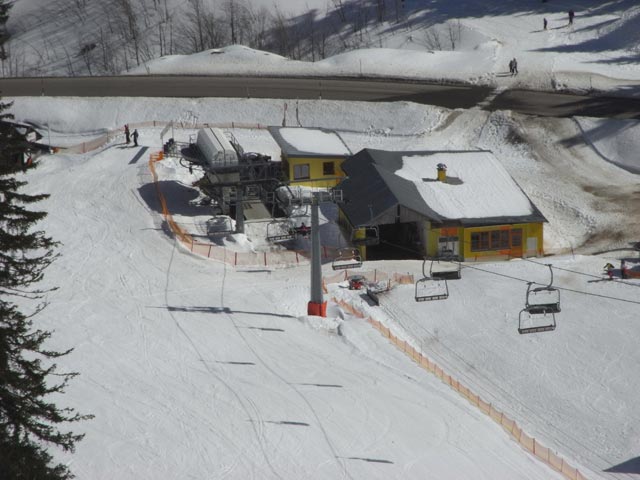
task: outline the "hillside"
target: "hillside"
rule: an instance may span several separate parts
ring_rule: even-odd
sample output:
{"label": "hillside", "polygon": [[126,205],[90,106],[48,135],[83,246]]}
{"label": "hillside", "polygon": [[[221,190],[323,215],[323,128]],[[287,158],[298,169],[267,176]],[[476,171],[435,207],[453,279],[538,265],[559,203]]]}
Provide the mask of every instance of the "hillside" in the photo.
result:
{"label": "hillside", "polygon": [[[636,63],[639,40],[640,7],[634,0],[586,1],[577,4],[568,0],[523,3],[513,0],[495,5],[485,1],[464,2],[434,1],[427,7],[418,0],[371,2],[318,0],[305,3],[305,12],[297,1],[251,2],[246,0],[206,1],[149,0],[65,1],[18,0],[7,25],[11,38],[6,46],[10,56],[2,65],[3,76],[80,75],[112,75],[127,72],[141,73],[222,74],[234,73],[275,74],[284,70],[307,75],[347,75],[382,76],[392,69],[395,76],[433,81],[452,80],[510,88],[521,87],[548,90],[608,91],[621,95],[633,95],[639,75]],[[239,49],[227,50],[232,44],[271,53],[269,64],[262,55]],[[519,76],[511,78],[506,64],[514,57],[519,61]],[[567,12],[572,8],[576,13],[574,24],[568,24]],[[543,30],[543,19],[547,19],[548,27]]]}

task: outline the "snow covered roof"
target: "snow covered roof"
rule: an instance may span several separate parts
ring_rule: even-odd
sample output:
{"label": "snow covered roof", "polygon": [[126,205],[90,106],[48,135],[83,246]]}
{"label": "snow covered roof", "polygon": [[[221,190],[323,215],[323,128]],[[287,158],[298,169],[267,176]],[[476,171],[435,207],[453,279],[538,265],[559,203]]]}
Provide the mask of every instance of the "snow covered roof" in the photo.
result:
{"label": "snow covered roof", "polygon": [[284,155],[296,157],[346,157],[352,153],[339,135],[334,131],[322,128],[288,127],[272,127],[268,129],[281,148]]}
{"label": "snow covered roof", "polygon": [[[420,214],[432,221],[440,223],[454,221],[463,225],[517,223],[547,221],[544,217],[490,151],[421,151],[399,152],[365,149],[345,161],[342,166],[348,177],[337,188],[342,189],[346,199],[352,199],[343,206],[344,211],[353,225],[373,224],[375,219],[390,208],[399,204]],[[447,177],[445,182],[439,181],[437,175],[438,165],[446,165]]]}

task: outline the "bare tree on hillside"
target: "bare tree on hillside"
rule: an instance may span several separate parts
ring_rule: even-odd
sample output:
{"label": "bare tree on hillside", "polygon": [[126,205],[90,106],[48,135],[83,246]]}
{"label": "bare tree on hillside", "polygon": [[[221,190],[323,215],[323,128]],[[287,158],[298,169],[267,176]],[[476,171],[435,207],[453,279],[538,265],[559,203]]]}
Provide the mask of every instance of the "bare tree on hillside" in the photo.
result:
{"label": "bare tree on hillside", "polygon": [[231,38],[231,44],[238,44],[237,20],[236,9],[236,0],[226,0],[224,4],[223,3],[223,8],[226,14],[229,25],[230,32]]}
{"label": "bare tree on hillside", "polygon": [[378,23],[382,23],[385,20],[386,16],[386,0],[376,0],[376,15]]}
{"label": "bare tree on hillside", "polygon": [[271,14],[264,6],[255,11],[250,2],[246,7],[240,23],[241,29],[245,34],[247,45],[253,48],[262,50],[266,48],[269,37],[269,25],[271,21]]}
{"label": "bare tree on hillside", "polygon": [[226,27],[223,18],[208,10],[205,6],[202,0],[189,0],[188,4],[189,9],[184,16],[184,20],[180,26],[180,38],[184,53],[193,53],[219,47],[223,45],[227,37]]}
{"label": "bare tree on hillside", "polygon": [[332,3],[336,12],[343,23],[347,23],[347,6],[346,8],[345,0],[332,0]]}
{"label": "bare tree on hillside", "polygon": [[450,42],[451,50],[455,50],[457,45],[461,39],[462,33],[462,28],[459,18],[454,21],[450,21],[447,23],[448,31],[448,37]]}
{"label": "bare tree on hillside", "polygon": [[278,54],[289,57],[291,56],[291,49],[290,30],[288,24],[288,20],[284,14],[276,7],[275,12],[272,18],[271,30],[273,35],[274,48]]}

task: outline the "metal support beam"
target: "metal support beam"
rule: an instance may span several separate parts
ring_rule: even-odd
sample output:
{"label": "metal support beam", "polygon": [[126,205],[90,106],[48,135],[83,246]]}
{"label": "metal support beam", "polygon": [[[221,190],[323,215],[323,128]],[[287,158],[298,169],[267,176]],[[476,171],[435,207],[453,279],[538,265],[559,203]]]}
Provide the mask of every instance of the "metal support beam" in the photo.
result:
{"label": "metal support beam", "polygon": [[244,188],[240,187],[236,189],[236,233],[244,233],[244,218],[243,193],[243,189]]}
{"label": "metal support beam", "polygon": [[321,247],[319,227],[319,205],[317,199],[314,195],[314,200],[311,206],[311,280],[311,302],[319,304],[323,304],[322,279],[321,256]]}

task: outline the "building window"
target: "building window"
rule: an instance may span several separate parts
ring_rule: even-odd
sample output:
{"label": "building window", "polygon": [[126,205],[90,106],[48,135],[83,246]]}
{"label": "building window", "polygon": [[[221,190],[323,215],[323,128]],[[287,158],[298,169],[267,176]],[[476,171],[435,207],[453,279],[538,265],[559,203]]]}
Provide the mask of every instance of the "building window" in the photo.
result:
{"label": "building window", "polygon": [[310,179],[310,168],[309,164],[297,164],[293,166],[293,179],[296,180]]}
{"label": "building window", "polygon": [[514,229],[512,230],[511,231],[511,246],[514,247],[521,247],[522,245],[522,229]]}
{"label": "building window", "polygon": [[471,234],[471,251],[476,251],[489,250],[489,232],[477,232]]}
{"label": "building window", "polygon": [[335,166],[334,162],[323,162],[323,175],[326,176],[331,175],[331,176],[335,175]]}
{"label": "building window", "polygon": [[515,247],[521,247],[522,243],[522,229],[505,230],[495,230],[484,232],[477,232],[471,233],[471,251],[505,250]]}
{"label": "building window", "polygon": [[490,249],[494,250],[498,250],[509,249],[510,245],[509,230],[495,230],[490,232]]}

